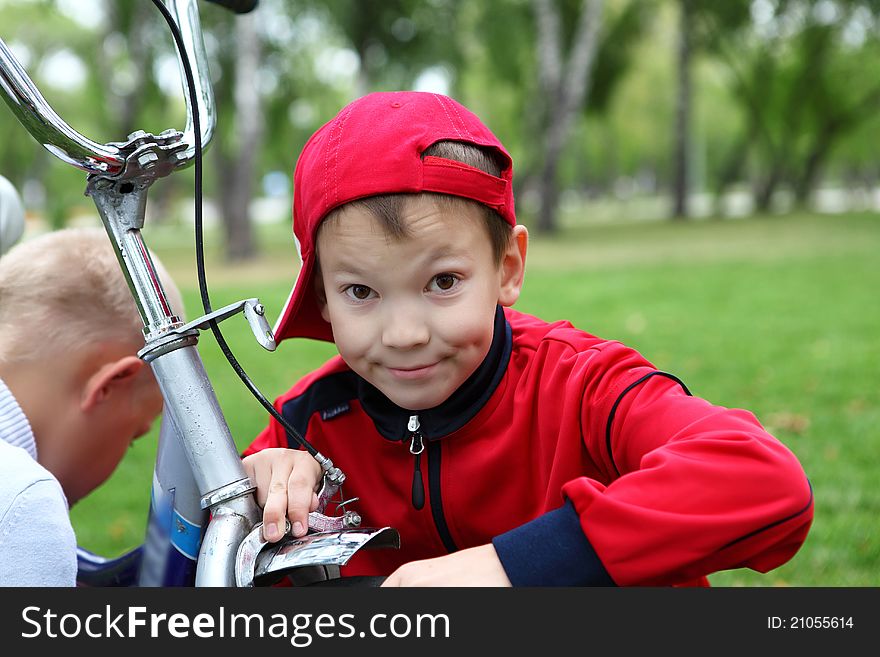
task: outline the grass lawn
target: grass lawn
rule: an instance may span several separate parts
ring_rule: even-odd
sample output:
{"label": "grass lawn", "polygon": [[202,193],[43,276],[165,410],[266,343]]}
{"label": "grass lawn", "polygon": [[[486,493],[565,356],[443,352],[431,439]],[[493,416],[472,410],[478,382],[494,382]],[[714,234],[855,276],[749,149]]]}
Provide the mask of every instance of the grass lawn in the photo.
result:
{"label": "grass lawn", "polygon": [[[799,457],[815,489],[816,517],[805,545],[790,562],[766,575],[743,570],[715,574],[710,578],[716,586],[880,586],[880,488],[876,478],[880,457],[880,315],[880,217],[872,215],[798,216],[685,223],[568,225],[560,236],[532,238],[525,288],[517,307],[550,320],[565,318],[591,333],[620,340],[638,349],[659,368],[682,377],[693,393],[721,405],[749,409]],[[142,542],[159,424],[152,433],[134,445],[112,479],[71,511],[80,545],[111,557]],[[226,266],[210,251],[208,277],[214,308],[247,297],[260,296],[272,322],[286,299],[297,265],[288,226],[262,226],[259,235],[266,256],[247,266]],[[222,328],[238,358],[267,397],[273,398],[334,352],[332,346],[309,341],[285,342],[274,355],[262,351],[255,343],[242,316],[225,321]],[[199,348],[240,449],[266,424],[266,415],[228,367],[209,332],[203,335]],[[180,229],[148,226],[144,236],[182,285],[189,317],[201,314],[192,259],[192,236]]]}

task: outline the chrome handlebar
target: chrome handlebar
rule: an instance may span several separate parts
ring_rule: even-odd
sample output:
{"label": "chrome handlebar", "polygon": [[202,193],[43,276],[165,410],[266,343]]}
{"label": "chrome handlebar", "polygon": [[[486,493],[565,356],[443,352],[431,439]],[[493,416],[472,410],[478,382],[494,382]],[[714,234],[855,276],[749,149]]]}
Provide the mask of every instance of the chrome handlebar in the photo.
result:
{"label": "chrome handlebar", "polygon": [[[136,154],[133,161],[142,160],[141,166],[128,166],[134,134],[129,136],[129,142],[96,143],[75,130],[54,111],[5,43],[0,37],[0,94],[21,123],[40,144],[59,159],[89,173],[111,179],[125,179],[144,175],[143,163],[155,161],[152,156],[145,159],[142,151]],[[193,70],[199,107],[193,108],[183,82],[187,113],[187,120],[184,132],[166,131],[160,136],[165,138],[166,149],[173,158],[167,171],[188,166],[195,157],[194,111],[198,111],[201,131],[201,141],[203,149],[212,139],[216,123],[216,109],[201,31],[196,0],[164,0],[179,27],[184,40],[186,57]],[[177,140],[173,149],[166,148],[169,135]],[[139,133],[141,144],[145,134]]]}

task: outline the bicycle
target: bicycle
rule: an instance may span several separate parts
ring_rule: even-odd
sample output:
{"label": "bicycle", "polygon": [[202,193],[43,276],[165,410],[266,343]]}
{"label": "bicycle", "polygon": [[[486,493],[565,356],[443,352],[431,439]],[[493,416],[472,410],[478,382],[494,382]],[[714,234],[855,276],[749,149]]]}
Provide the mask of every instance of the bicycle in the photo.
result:
{"label": "bicycle", "polygon": [[[152,0],[167,22],[175,40],[184,83],[187,119],[183,132],[171,128],[157,135],[138,130],[122,141],[99,144],[78,133],[56,114],[0,37],[0,94],[23,126],[57,158],[88,173],[86,193],[94,201],[144,323],[145,345],[138,355],[151,365],[165,400],[144,545],[111,560],[79,548],[79,584],[95,586],[250,586],[271,584],[286,576],[295,585],[342,583],[338,570],[361,548],[399,548],[399,535],[392,527],[366,528],[341,491],[346,475],[295,431],[259,392],[232,355],[217,323],[242,312],[258,341],[266,350],[275,350],[274,336],[258,298],[249,298],[216,310],[211,307],[205,279],[201,214],[201,153],[213,137],[216,113],[196,0]],[[324,473],[317,510],[309,514],[309,534],[297,540],[288,534],[276,544],[265,543],[253,485],[246,475],[221,408],[197,350],[199,331],[210,329],[233,368],[264,407],[286,427],[291,437],[318,461]],[[155,181],[191,165],[195,165],[196,258],[204,315],[185,324],[170,306],[142,236],[148,190]],[[253,10],[259,0],[208,0],[240,14]],[[331,505],[337,510],[333,516],[326,513]],[[374,585],[378,578],[364,578]]]}

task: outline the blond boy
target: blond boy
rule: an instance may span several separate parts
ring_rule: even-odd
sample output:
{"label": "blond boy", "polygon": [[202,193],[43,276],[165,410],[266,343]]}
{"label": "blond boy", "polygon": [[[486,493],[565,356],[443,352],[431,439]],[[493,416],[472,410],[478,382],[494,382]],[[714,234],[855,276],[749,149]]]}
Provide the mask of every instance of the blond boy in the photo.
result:
{"label": "blond boy", "polygon": [[[160,391],[149,366],[135,355],[144,344],[141,320],[106,233],[100,229],[69,229],[49,233],[17,245],[0,259],[0,586],[67,586],[76,584],[76,541],[67,508],[106,480],[121,460],[130,443],[147,432],[164,405]],[[174,307],[182,309],[181,297],[159,262],[153,259]]]}

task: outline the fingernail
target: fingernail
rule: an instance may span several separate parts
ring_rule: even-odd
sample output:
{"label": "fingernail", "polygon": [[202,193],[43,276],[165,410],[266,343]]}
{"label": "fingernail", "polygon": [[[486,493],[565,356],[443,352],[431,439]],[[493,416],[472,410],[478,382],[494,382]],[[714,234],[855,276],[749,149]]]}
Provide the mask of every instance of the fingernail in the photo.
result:
{"label": "fingernail", "polygon": [[297,521],[293,523],[292,532],[294,536],[298,536],[303,535],[304,531],[302,523]]}
{"label": "fingernail", "polygon": [[273,523],[269,523],[265,528],[266,539],[271,539],[276,537],[278,530],[277,524]]}

